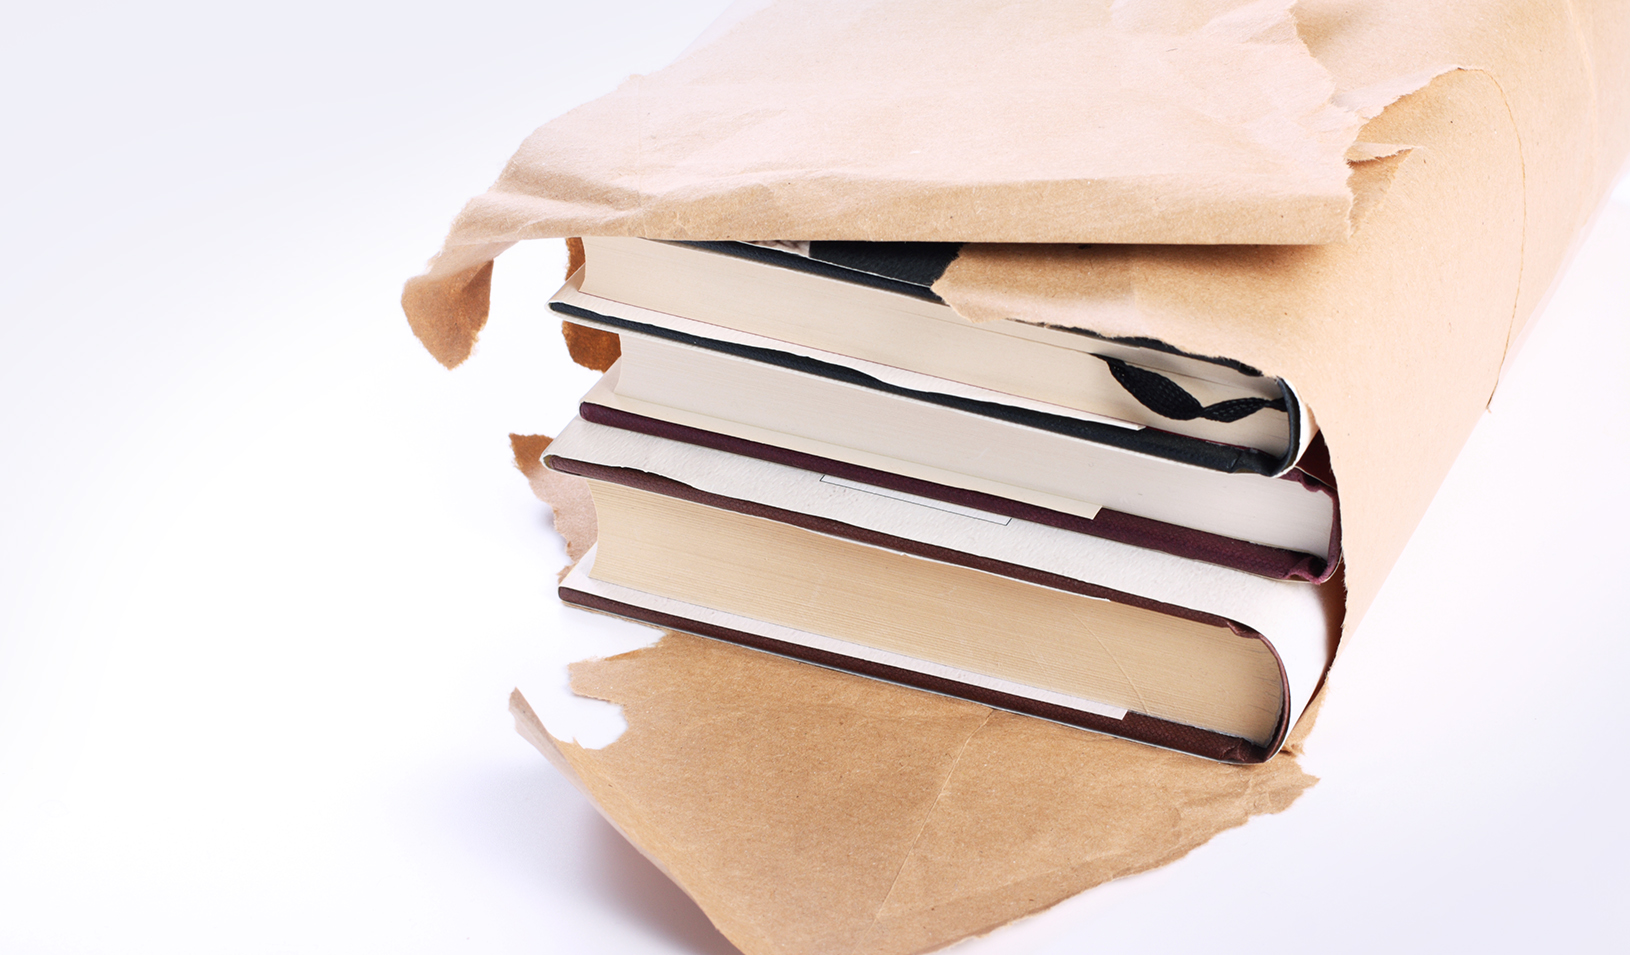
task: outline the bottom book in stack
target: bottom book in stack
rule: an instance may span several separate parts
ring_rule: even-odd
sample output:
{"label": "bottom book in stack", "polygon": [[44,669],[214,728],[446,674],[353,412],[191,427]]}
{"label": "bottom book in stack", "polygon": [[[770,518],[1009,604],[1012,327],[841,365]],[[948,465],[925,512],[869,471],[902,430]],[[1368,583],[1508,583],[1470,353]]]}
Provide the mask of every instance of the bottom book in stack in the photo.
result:
{"label": "bottom book in stack", "polygon": [[571,604],[1219,760],[1256,763],[1274,755],[1311,697],[1329,661],[1335,630],[1326,587],[1265,578],[1125,544],[659,437],[575,420],[547,450],[548,466],[589,479],[599,522],[599,543],[561,584],[561,597]]}

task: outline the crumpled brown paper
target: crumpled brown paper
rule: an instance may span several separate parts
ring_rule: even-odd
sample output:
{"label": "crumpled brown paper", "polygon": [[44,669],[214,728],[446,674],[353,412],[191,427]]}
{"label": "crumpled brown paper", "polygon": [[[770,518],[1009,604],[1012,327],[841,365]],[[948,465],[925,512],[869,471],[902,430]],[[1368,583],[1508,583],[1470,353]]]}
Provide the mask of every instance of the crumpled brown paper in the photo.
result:
{"label": "crumpled brown paper", "polygon": [[630,729],[601,751],[585,749],[552,738],[517,692],[510,701],[520,731],[584,791],[626,836],[693,897],[723,934],[746,953],[884,955],[928,951],[1043,909],[1105,880],[1165,864],[1257,813],[1282,811],[1314,781],[1289,758],[1250,768],[1207,761],[788,660],[698,637],[669,633],[653,648],[572,667],[575,691],[620,704]]}
{"label": "crumpled brown paper", "polygon": [[[1352,237],[1315,246],[968,246],[935,289],[969,319],[1009,316],[1158,338],[1190,351],[1234,357],[1291,379],[1317,416],[1342,493],[1349,639],[1485,405],[1526,326],[1630,150],[1630,4],[1531,0],[1367,1],[1310,0],[1294,7],[1296,37],[1329,78],[1331,103],[1356,116],[1393,102],[1344,142],[1358,208],[1342,208],[1343,221],[1360,220]],[[1222,767],[688,638],[668,637],[656,648],[578,668],[578,687],[623,705],[629,731],[602,751],[554,742],[518,702],[521,729],[584,788],[613,822],[663,867],[745,952],[925,951],[1047,906],[1095,882],[1165,863],[1253,813],[1281,809],[1309,783],[1289,752],[1259,768]],[[493,190],[466,210],[429,273],[410,283],[403,300],[420,338],[446,363],[461,361],[479,329],[491,256],[516,239],[578,231],[586,221],[545,215],[563,167],[541,164],[526,146]],[[618,219],[618,231],[704,221],[720,231],[700,237],[819,238],[794,217],[766,236],[755,197],[774,197],[785,166],[758,167],[747,150],[722,194],[715,166],[694,187],[665,219]],[[854,184],[852,238],[920,238],[892,190],[912,183],[882,176]],[[1252,4],[1199,1],[1124,5],[1119,29],[1186,35]],[[1045,202],[1047,186],[1029,198],[1021,242],[1040,242],[1081,210]],[[566,198],[626,203],[617,166],[603,182],[589,168],[572,171]],[[938,216],[941,200],[958,180],[953,168],[922,173],[924,206]],[[563,532],[584,534],[560,488],[540,488],[557,506]],[[1091,814],[1045,803],[1048,785],[1093,806]],[[909,86],[910,52],[876,67]],[[866,218],[871,190],[894,221]],[[960,152],[925,153],[953,167]],[[1305,738],[1318,700],[1292,737]],[[985,239],[973,229],[934,237]],[[848,775],[885,784],[848,787]],[[1339,658],[1325,687],[1341,684]]]}
{"label": "crumpled brown paper", "polygon": [[[1169,22],[1140,16],[1136,3],[1117,8],[1047,0],[912,0],[842,4],[794,0],[749,16],[722,37],[650,76],[633,77],[611,94],[564,115],[529,137],[494,191],[466,211],[496,237],[521,237],[544,221],[569,234],[633,234],[670,238],[897,238],[927,240],[1319,242],[1345,238],[1350,204],[1344,156],[1364,118],[1361,111],[1333,101],[1334,83],[1299,40],[1285,0],[1266,0]],[[1039,222],[1030,212],[1042,196],[1068,214]]]}
{"label": "crumpled brown paper", "polygon": [[819,0],[778,0],[653,75],[632,77],[616,91],[559,117],[530,136],[491,189],[467,204],[427,274],[409,283],[403,302],[422,340],[446,364],[464,360],[485,313],[491,259],[519,239],[577,235],[632,235],[677,239],[826,239],[1020,242],[1311,243],[1344,240],[1372,194],[1355,205],[1348,161],[1361,125],[1387,103],[1447,68],[1437,61],[1415,62],[1409,75],[1385,74],[1364,87],[1340,89],[1300,38],[1289,0],[1199,0],[1183,3],[1081,3],[1074,0],[887,0],[836,4]]}

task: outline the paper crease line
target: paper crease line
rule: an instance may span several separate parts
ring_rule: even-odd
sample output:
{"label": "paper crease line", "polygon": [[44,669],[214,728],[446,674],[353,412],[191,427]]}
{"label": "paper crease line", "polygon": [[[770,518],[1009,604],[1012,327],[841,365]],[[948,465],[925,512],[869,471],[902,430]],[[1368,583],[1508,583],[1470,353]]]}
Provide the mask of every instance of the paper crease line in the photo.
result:
{"label": "paper crease line", "polygon": [[640,228],[642,232],[647,226],[646,194],[644,190],[643,144],[644,137],[643,75],[633,77],[635,116],[635,156],[634,160],[635,192]]}
{"label": "paper crease line", "polygon": [[[1505,88],[1491,71],[1479,69],[1467,69],[1488,77],[1498,92],[1511,124],[1518,149],[1518,169],[1521,185],[1522,230],[1519,237],[1517,282],[1513,294],[1510,317],[1500,359],[1496,367],[1495,379],[1484,403],[1485,411],[1491,405],[1510,356],[1511,345],[1518,330],[1517,324],[1528,265],[1529,199],[1527,157],[1527,147]],[[1572,18],[1572,3],[1568,10]]]}
{"label": "paper crease line", "polygon": [[927,830],[934,819],[936,811],[971,741],[981,732],[997,711],[989,708],[984,718],[966,737],[951,761],[939,790],[909,848],[902,854],[901,861],[891,882],[872,917],[870,929],[856,944],[851,953],[861,951],[872,936],[905,870]]}

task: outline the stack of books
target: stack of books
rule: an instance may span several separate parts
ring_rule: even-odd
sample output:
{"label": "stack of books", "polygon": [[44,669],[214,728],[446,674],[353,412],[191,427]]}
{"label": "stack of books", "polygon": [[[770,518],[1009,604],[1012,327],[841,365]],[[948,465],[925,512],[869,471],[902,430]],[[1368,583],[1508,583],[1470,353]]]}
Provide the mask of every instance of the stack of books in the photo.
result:
{"label": "stack of books", "polygon": [[935,243],[677,243],[628,238],[585,238],[586,263],[550,303],[568,322],[619,335],[621,357],[582,401],[577,419],[548,447],[547,466],[588,479],[599,520],[599,541],[560,586],[563,600],[584,607],[1214,759],[1257,763],[1277,751],[1322,678],[1336,638],[1324,583],[1340,561],[1336,496],[1312,421],[1289,383],[1225,358],[1189,355],[1160,343],[1006,320],[971,324],[931,291],[960,247]]}

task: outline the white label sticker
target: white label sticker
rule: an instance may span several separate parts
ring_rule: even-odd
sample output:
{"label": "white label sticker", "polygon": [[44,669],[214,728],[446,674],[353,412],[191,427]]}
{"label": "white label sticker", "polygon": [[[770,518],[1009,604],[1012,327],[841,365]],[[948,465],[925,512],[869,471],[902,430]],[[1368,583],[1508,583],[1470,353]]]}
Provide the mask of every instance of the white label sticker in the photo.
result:
{"label": "white label sticker", "polygon": [[821,482],[946,512],[1006,526],[1012,521],[1010,517],[974,509],[890,489],[856,482],[829,475],[822,475]]}

